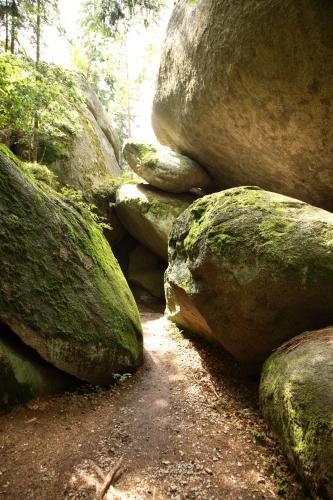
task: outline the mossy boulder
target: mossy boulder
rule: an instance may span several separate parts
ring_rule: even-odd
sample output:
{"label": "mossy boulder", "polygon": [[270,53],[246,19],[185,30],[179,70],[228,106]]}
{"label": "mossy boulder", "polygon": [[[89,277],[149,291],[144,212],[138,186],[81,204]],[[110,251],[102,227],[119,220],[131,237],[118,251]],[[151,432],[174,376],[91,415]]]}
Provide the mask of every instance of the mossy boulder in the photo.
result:
{"label": "mossy boulder", "polygon": [[294,199],[252,187],[241,187],[202,197],[186,210],[174,223],[169,242],[169,265],[166,275],[166,297],[169,318],[181,326],[221,343],[235,358],[252,369],[257,369],[273,349],[292,337],[306,330],[318,328],[333,323],[333,214]]}
{"label": "mossy boulder", "polygon": [[137,308],[126,281],[101,230],[87,209],[81,208],[80,212],[70,206],[49,187],[46,192],[32,182],[8,157],[0,153],[0,321],[7,325],[25,343],[37,351],[41,357],[58,368],[80,379],[97,384],[107,384],[111,382],[114,373],[133,371],[142,361],[142,331]]}
{"label": "mossy boulder", "polygon": [[194,0],[178,0],[175,5],[168,27],[162,53],[154,100],[152,120],[157,139],[163,144],[190,157],[202,165],[216,182],[217,189],[252,184],[302,200],[329,210],[333,210],[333,109],[332,86],[333,64],[333,2],[329,0]]}
{"label": "mossy boulder", "polygon": [[83,95],[84,101],[78,109],[80,131],[71,139],[67,157],[51,162],[49,166],[56,175],[61,185],[66,185],[80,190],[85,193],[91,189],[100,187],[107,182],[110,178],[114,178],[119,176],[121,172],[119,164],[119,140],[102,105],[93,90],[84,78],[80,78],[79,82]]}
{"label": "mossy boulder", "polygon": [[311,493],[311,497],[315,499],[333,499],[333,326],[324,329],[305,333],[293,339],[278,349],[265,363],[262,374],[260,388],[260,400],[262,411],[268,423],[279,437],[289,457]]}
{"label": "mossy boulder", "polygon": [[151,185],[167,192],[176,193],[180,193],[189,191],[194,188],[209,189],[213,187],[213,183],[208,175],[200,165],[186,156],[177,153],[166,147],[159,147],[148,144],[135,142],[131,141],[126,144],[124,150],[124,155],[132,170]]}
{"label": "mossy boulder", "polygon": [[177,194],[169,194],[147,185],[141,184],[124,184],[117,190],[116,205],[116,211],[121,221],[130,234],[149,249],[167,261],[168,255],[168,238],[173,222],[195,199],[193,195]]}
{"label": "mossy boulder", "polygon": [[0,411],[7,410],[15,406],[26,402],[35,397],[51,394],[74,388],[78,385],[78,380],[55,368],[38,356],[36,352],[29,348],[11,333],[2,325],[0,328]]}

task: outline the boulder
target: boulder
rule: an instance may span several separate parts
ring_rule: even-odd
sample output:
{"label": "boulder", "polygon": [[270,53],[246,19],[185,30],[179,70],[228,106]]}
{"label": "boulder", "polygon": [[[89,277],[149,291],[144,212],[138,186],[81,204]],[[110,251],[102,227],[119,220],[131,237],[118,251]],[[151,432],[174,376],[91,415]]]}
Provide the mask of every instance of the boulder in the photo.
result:
{"label": "boulder", "polygon": [[159,147],[148,144],[133,142],[128,142],[125,146],[124,151],[124,155],[128,163],[132,170],[151,185],[166,192],[175,193],[180,193],[189,191],[194,188],[209,189],[213,187],[212,181],[203,168],[197,163],[185,156],[177,153],[166,147]]}
{"label": "boulder", "polygon": [[18,404],[24,403],[35,397],[51,394],[74,388],[79,383],[76,379],[58,370],[38,356],[36,352],[26,346],[1,326],[0,337],[0,411],[7,410]]}
{"label": "boulder", "polygon": [[305,0],[296,1],[290,0],[245,0],[239,3],[232,0],[180,0],[175,6],[168,28],[160,64],[153,109],[153,125],[158,140],[201,164],[215,180],[217,188],[255,184],[262,188],[295,197],[329,210],[333,210],[333,97],[332,88],[333,66],[333,3],[329,1]]}
{"label": "boulder", "polygon": [[193,195],[177,194],[168,194],[150,186],[141,184],[124,184],[117,190],[116,205],[116,211],[121,221],[130,234],[154,253],[167,260],[168,256],[168,238],[173,222],[195,199]]}
{"label": "boulder", "polygon": [[95,222],[89,210],[80,204],[77,211],[50,188],[43,190],[26,175],[8,158],[0,153],[0,320],[6,325],[26,344],[38,352],[41,357],[59,369],[93,384],[107,384],[112,381],[114,373],[133,371],[142,361],[142,331],[137,308],[126,281],[99,226]]}
{"label": "boulder", "polygon": [[67,158],[59,159],[48,164],[52,171],[56,174],[61,185],[67,185],[85,192],[93,188],[97,188],[104,184],[111,177],[118,177],[121,172],[118,161],[119,161],[120,147],[118,138],[112,127],[112,125],[96,95],[88,83],[83,78],[79,80],[85,102],[77,109],[79,117],[79,124],[82,130],[72,139],[69,149],[69,154]]}
{"label": "boulder", "polygon": [[169,318],[181,326],[220,343],[239,361],[255,371],[270,353],[284,341],[308,329],[315,329],[333,323],[333,214],[285,196],[251,187],[241,187],[203,197],[186,210],[174,223],[169,242],[169,265],[166,275],[166,297]]}
{"label": "boulder", "polygon": [[333,498],[333,344],[333,326],[322,330],[308,332],[293,339],[278,349],[266,362],[263,369],[260,387],[260,399],[262,411],[269,424],[281,440],[283,446],[296,469],[303,479],[313,499],[328,499]]}
{"label": "boulder", "polygon": [[149,292],[152,296],[160,299],[164,299],[164,273],[167,265],[153,253],[142,245],[138,245],[130,254],[129,259],[128,273],[127,277],[130,284],[144,289]]}

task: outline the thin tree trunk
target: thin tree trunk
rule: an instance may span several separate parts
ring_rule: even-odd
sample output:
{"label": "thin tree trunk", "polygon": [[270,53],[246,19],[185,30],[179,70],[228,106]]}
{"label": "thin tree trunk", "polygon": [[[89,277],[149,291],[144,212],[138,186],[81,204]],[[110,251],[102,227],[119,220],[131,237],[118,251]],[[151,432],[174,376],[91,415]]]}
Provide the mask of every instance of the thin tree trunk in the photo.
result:
{"label": "thin tree trunk", "polygon": [[9,49],[9,11],[8,13],[9,7],[8,0],[6,0],[5,7],[5,51],[7,52]]}
{"label": "thin tree trunk", "polygon": [[[35,63],[36,77],[36,81],[38,80],[39,76],[38,77],[40,58],[41,31],[41,17],[40,12],[41,4],[41,0],[37,0],[37,4],[36,35],[36,58]],[[39,134],[39,126],[38,115],[35,111],[34,118],[34,131],[33,136],[32,159],[33,162],[37,163],[38,159]]]}
{"label": "thin tree trunk", "polygon": [[126,53],[126,77],[127,97],[127,118],[128,138],[132,140],[132,120],[131,109],[130,92],[129,71],[129,66],[128,41],[127,39],[126,48],[127,48]]}
{"label": "thin tree trunk", "polygon": [[10,51],[13,55],[15,52],[15,48],[16,30],[16,16],[17,12],[16,11],[16,7],[15,0],[12,0],[11,11],[11,30],[10,47]]}

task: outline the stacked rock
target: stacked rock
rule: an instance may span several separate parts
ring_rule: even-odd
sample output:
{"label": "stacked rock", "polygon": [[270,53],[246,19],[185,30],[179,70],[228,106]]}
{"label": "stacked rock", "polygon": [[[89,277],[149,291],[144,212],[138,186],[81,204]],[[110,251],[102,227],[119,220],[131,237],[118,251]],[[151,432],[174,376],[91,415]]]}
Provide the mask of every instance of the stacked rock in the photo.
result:
{"label": "stacked rock", "polygon": [[[169,243],[169,267],[166,274],[166,298],[169,317],[179,325],[218,342],[249,368],[258,369],[265,360],[260,392],[263,413],[278,436],[314,498],[333,498],[333,364],[332,360],[333,328],[333,214],[326,210],[333,210],[333,36],[333,3],[313,0],[279,1],[181,0],[176,3],[169,23],[157,80],[152,119],[155,132],[160,142],[197,160],[214,180],[216,193],[199,200],[181,214],[174,224]],[[238,187],[255,185],[261,188]]]}
{"label": "stacked rock", "polygon": [[[133,262],[128,268],[127,279],[132,285],[141,287],[156,297],[164,299],[164,273],[168,259],[168,238],[174,222],[180,214],[208,189],[212,189],[213,185],[211,179],[201,166],[186,156],[177,153],[166,147],[160,147],[137,142],[128,142],[124,149],[124,155],[130,167],[145,183],[130,183],[121,185],[117,191],[116,198],[116,213],[123,225],[136,241],[140,242],[142,246],[135,249],[129,260]],[[133,266],[134,262],[139,262],[136,254],[143,256],[146,262],[148,258],[148,251],[150,251],[150,264],[144,270],[140,264]],[[159,264],[156,263],[156,255],[160,260]]]}

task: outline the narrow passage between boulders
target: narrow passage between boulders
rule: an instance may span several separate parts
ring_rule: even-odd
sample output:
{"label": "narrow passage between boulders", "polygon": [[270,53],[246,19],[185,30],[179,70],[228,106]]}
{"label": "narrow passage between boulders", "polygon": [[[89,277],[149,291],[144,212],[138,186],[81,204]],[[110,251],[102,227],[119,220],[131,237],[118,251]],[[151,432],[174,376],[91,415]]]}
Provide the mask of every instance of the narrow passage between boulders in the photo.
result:
{"label": "narrow passage between boulders", "polygon": [[158,312],[141,308],[145,339],[145,363],[133,377],[122,377],[121,383],[107,390],[95,389],[36,400],[0,418],[0,499],[48,499],[94,499],[103,481],[102,472],[106,476],[122,456],[121,477],[108,491],[104,498],[109,499],[269,499],[281,496],[290,499],[307,498],[275,442],[267,433],[257,407],[257,382],[244,379],[233,362],[226,353],[216,354],[214,347],[193,339],[187,339]]}

